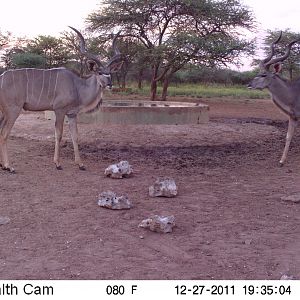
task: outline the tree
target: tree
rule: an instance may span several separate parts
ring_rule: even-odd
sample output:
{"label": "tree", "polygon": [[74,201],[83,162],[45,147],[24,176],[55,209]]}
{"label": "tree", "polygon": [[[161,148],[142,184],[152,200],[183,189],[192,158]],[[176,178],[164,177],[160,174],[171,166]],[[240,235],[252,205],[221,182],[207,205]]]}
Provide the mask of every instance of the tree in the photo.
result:
{"label": "tree", "polygon": [[28,43],[27,47],[26,52],[32,53],[40,55],[44,58],[45,64],[43,67],[47,69],[50,68],[63,66],[67,62],[69,58],[69,53],[61,39],[55,37],[49,36],[45,36],[41,35],[36,38]]}
{"label": "tree", "polygon": [[66,31],[62,33],[62,35],[61,40],[63,45],[65,46],[68,52],[68,59],[67,66],[74,71],[78,72],[80,76],[83,76],[85,72],[85,58],[81,53],[78,44],[78,39],[76,35],[67,31]]}
{"label": "tree", "polygon": [[5,70],[12,68],[14,68],[19,67],[13,62],[13,58],[16,54],[20,54],[25,52],[26,46],[28,43],[28,39],[24,38],[14,37],[10,34],[6,37],[8,37],[8,39],[5,46],[4,47],[3,56],[2,54],[1,61],[3,62]]}
{"label": "tree", "polygon": [[[0,29],[0,51],[2,52],[1,59],[4,63],[5,65],[5,55],[7,51],[7,48],[5,51],[4,49],[9,43],[10,42],[10,38],[11,34],[9,33],[5,33],[7,34],[2,33]],[[5,70],[4,67],[6,66],[2,66],[2,64],[1,63],[0,72],[1,73]]]}
{"label": "tree", "polygon": [[25,52],[26,53],[17,53],[12,56],[12,61],[11,63],[13,68],[42,68],[45,64],[45,58],[38,54]]}
{"label": "tree", "polygon": [[[283,62],[283,72],[287,72],[289,79],[292,80],[295,74],[300,75],[300,46],[297,42],[293,47],[289,57]],[[300,39],[300,34],[293,32],[287,29],[282,32],[282,38],[276,46],[276,51],[279,55],[283,55],[285,53],[286,47],[288,43],[296,39]],[[270,46],[272,42],[276,40],[279,36],[281,31],[277,30],[273,31],[269,30],[267,35],[264,40],[264,45],[265,43],[264,49],[266,56],[270,53]]]}
{"label": "tree", "polygon": [[121,30],[124,36],[133,38],[144,46],[141,57],[150,63],[152,73],[151,88],[151,99],[155,101],[158,81],[163,81],[163,90],[162,99],[166,99],[168,86],[171,76],[188,63],[199,64],[209,66],[238,62],[237,57],[242,53],[249,53],[252,49],[252,44],[240,38],[240,28],[251,29],[253,24],[253,18],[249,10],[241,4],[239,0],[147,0],[105,0],[102,9],[89,15],[87,19],[90,30],[97,30],[104,34],[114,30]]}
{"label": "tree", "polygon": [[11,33],[7,32],[8,33],[2,33],[0,29],[0,49],[1,49],[9,43],[11,37]]}

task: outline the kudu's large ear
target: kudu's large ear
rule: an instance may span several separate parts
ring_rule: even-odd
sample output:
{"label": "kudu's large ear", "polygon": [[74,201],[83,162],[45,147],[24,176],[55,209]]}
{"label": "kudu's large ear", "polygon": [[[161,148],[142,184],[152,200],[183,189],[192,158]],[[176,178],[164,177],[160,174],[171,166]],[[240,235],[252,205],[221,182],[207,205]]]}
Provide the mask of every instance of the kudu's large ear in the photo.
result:
{"label": "kudu's large ear", "polygon": [[99,68],[97,64],[94,60],[88,60],[86,61],[87,69],[91,72],[97,72]]}
{"label": "kudu's large ear", "polygon": [[282,64],[280,62],[275,64],[274,63],[273,69],[274,67],[274,73],[276,74],[281,72],[282,68]]}

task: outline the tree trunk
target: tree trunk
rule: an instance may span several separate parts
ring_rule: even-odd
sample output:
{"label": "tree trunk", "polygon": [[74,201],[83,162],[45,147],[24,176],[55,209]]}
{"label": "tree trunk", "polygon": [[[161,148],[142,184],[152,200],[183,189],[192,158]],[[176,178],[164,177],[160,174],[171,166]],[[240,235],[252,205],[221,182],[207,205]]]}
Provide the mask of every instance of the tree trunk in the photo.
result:
{"label": "tree trunk", "polygon": [[142,79],[144,70],[145,69],[141,68],[138,73],[138,89],[141,90],[142,88]]}
{"label": "tree trunk", "polygon": [[163,87],[161,100],[164,101],[168,100],[167,99],[167,93],[169,85],[170,79],[170,77],[168,76],[166,76],[163,81]]}
{"label": "tree trunk", "polygon": [[156,64],[154,67],[153,65],[152,72],[151,89],[151,93],[150,98],[151,96],[150,100],[152,101],[155,101],[156,100],[157,90],[157,80],[156,80],[158,73],[158,67]]}
{"label": "tree trunk", "polygon": [[151,93],[150,98],[151,96],[150,100],[152,101],[155,101],[156,100],[157,88],[157,81],[153,80],[152,79],[151,86]]}
{"label": "tree trunk", "polygon": [[120,77],[118,73],[115,73],[115,77],[117,81],[118,87],[121,87],[120,81]]}
{"label": "tree trunk", "polygon": [[293,78],[293,68],[291,68],[293,67],[289,68],[289,78],[292,82]]}
{"label": "tree trunk", "polygon": [[126,81],[127,73],[125,72],[120,76],[122,76],[121,87],[124,91],[126,88]]}

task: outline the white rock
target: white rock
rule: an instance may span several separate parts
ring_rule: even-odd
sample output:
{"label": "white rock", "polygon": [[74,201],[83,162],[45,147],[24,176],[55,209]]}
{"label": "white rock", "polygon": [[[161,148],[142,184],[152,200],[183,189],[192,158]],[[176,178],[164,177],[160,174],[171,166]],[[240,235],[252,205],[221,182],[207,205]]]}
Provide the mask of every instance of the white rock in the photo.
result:
{"label": "white rock", "polygon": [[177,187],[175,181],[171,178],[163,177],[165,178],[159,178],[155,181],[154,185],[149,187],[149,195],[152,197],[175,197],[178,193]]}
{"label": "white rock", "polygon": [[251,245],[252,241],[252,239],[246,239],[244,242],[244,244],[249,245]]}
{"label": "white rock", "polygon": [[283,274],[280,279],[281,280],[294,280],[294,276],[292,275]]}
{"label": "white rock", "polygon": [[142,221],[139,225],[139,227],[145,228],[155,232],[164,233],[168,233],[172,232],[173,228],[175,225],[175,218],[173,215],[169,216],[161,216],[156,215],[149,217],[149,218]]}
{"label": "white rock", "polygon": [[10,218],[8,217],[4,217],[0,216],[0,225],[4,225],[9,223],[10,222]]}
{"label": "white rock", "polygon": [[281,197],[281,200],[290,202],[299,203],[300,203],[300,193],[297,193],[292,195],[286,196]]}
{"label": "white rock", "polygon": [[128,161],[120,161],[119,163],[110,165],[107,169],[106,167],[104,174],[109,177],[116,179],[120,179],[124,177],[127,177],[131,175],[133,171],[131,166]]}
{"label": "white rock", "polygon": [[117,210],[125,209],[129,209],[133,206],[132,205],[127,196],[124,195],[118,196],[114,192],[110,191],[106,191],[108,192],[103,192],[100,194],[99,195],[98,201],[98,205],[102,207]]}

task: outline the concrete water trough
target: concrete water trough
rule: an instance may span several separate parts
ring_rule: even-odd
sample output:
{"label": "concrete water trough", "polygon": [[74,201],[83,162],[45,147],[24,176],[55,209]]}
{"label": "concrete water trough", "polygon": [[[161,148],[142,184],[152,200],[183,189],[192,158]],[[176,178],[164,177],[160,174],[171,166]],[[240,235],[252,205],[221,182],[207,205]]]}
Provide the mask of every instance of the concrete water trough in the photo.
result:
{"label": "concrete water trough", "polygon": [[[184,102],[150,101],[123,100],[105,100],[99,110],[91,113],[78,114],[78,123],[98,123],[104,125],[110,125],[117,124],[121,125],[132,124],[167,124],[171,125],[178,124],[198,124],[207,123],[209,120],[209,106],[204,104]],[[46,119],[54,119],[54,113],[46,110],[45,115]]]}

